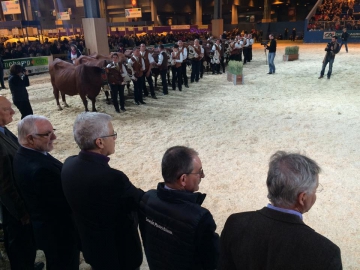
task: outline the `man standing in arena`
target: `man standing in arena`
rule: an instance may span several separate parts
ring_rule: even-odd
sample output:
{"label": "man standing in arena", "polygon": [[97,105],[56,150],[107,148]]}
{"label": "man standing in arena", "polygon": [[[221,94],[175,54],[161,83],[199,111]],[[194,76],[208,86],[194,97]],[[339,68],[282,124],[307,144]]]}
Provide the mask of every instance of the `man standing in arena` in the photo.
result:
{"label": "man standing in arena", "polygon": [[166,75],[167,75],[168,67],[168,58],[167,54],[163,45],[162,44],[158,47],[160,48],[160,53],[159,53],[157,66],[159,67],[161,79],[162,81],[163,91],[163,95],[168,95],[168,87]]}
{"label": "man standing in arena", "polygon": [[153,99],[157,99],[156,95],[155,95],[152,77],[151,74],[151,69],[152,67],[155,63],[154,59],[147,49],[146,50],[146,46],[143,42],[140,46],[140,52],[141,56],[143,59],[145,64],[145,68],[143,76],[143,84],[142,88],[146,97],[148,96],[148,91],[146,87],[145,77],[149,85],[151,96]]}
{"label": "man standing in arena", "polygon": [[276,41],[273,34],[271,34],[269,35],[270,43],[269,45],[264,45],[266,50],[269,50],[268,56],[269,72],[266,74],[274,74],[275,72],[275,68],[274,59],[276,55],[276,45],[277,47]]}
{"label": "man standing in arena", "polygon": [[346,28],[343,28],[343,32],[341,36],[341,38],[342,42],[340,46],[340,51],[343,45],[345,45],[346,51],[347,54],[348,52],[348,46],[347,46],[349,35],[350,37],[349,33],[348,33]]}
{"label": "man standing in arena", "polygon": [[193,58],[192,59],[192,66],[191,79],[191,83],[196,82],[198,82],[200,77],[201,61],[201,60],[203,57],[204,53],[204,49],[200,46],[199,41],[200,40],[196,39],[194,41],[194,46],[193,46],[195,50],[194,54],[195,54]]}
{"label": "man standing in arena", "polygon": [[219,270],[238,269],[305,269],[328,270],[342,270],[342,265],[339,247],[323,236],[316,232],[303,222],[303,214],[309,211],[316,201],[316,193],[321,192],[322,187],[319,183],[319,174],[321,170],[315,161],[303,155],[278,151],[270,159],[268,174],[266,182],[268,191],[268,197],[271,203],[260,210],[234,214],[228,218],[221,235]]}
{"label": "man standing in arena", "polygon": [[201,207],[206,195],[198,192],[200,182],[205,176],[200,158],[195,150],[184,146],[176,146],[168,149],[164,154],[161,165],[164,182],[158,184],[157,189],[146,192],[140,203],[139,217],[141,233],[146,256],[150,269],[169,269],[173,270],[196,269],[216,269],[218,260],[218,243],[219,239],[216,233],[216,224],[209,210]]}
{"label": "man standing in arena", "polygon": [[135,47],[133,50],[133,54],[131,58],[128,61],[128,63],[133,70],[134,73],[132,75],[134,87],[134,103],[135,105],[146,104],[143,100],[142,92],[143,82],[144,79],[143,74],[145,70],[145,63],[143,58],[141,57],[139,49]]}
{"label": "man standing in arena", "polygon": [[188,56],[188,52],[186,47],[184,47],[183,42],[184,41],[179,40],[178,43],[179,48],[179,52],[182,53],[183,57],[183,61],[181,67],[181,72],[184,86],[187,88],[189,88],[188,84],[187,69],[187,65],[186,60]]}
{"label": "man standing in arena", "polygon": [[327,78],[330,79],[332,72],[332,67],[334,62],[335,56],[339,51],[340,49],[339,43],[338,45],[337,41],[337,37],[335,36],[333,36],[331,42],[327,44],[327,47],[325,48],[326,54],[323,60],[322,70],[321,71],[319,79],[323,78],[324,77],[325,69],[328,63],[329,63],[329,67],[327,75]]}

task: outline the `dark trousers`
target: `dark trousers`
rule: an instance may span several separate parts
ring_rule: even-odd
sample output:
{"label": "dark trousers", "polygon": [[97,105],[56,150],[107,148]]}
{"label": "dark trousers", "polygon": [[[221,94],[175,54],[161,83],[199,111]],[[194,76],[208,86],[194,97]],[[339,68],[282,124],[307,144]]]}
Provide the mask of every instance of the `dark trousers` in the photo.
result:
{"label": "dark trousers", "polygon": [[249,48],[245,48],[244,46],[243,51],[243,59],[244,57],[243,63],[246,64],[244,63],[249,62]]}
{"label": "dark trousers", "polygon": [[325,70],[326,67],[329,62],[329,69],[328,71],[327,76],[329,79],[332,73],[332,69],[334,60],[334,58],[330,57],[325,57],[322,68],[321,72],[321,76],[324,76]]}
{"label": "dark trousers", "polygon": [[224,57],[221,57],[220,61],[220,65],[222,69],[223,73],[225,73],[225,66]]}
{"label": "dark trousers", "polygon": [[150,73],[149,77],[146,77],[146,75],[144,72],[143,77],[143,86],[142,88],[144,92],[145,97],[146,95],[147,97],[149,93],[146,87],[146,83],[145,79],[146,79],[149,85],[151,96],[155,96],[154,88],[153,83],[153,81],[151,73]]}
{"label": "dark trousers", "polygon": [[188,85],[188,81],[187,72],[186,73],[187,69],[187,65],[185,59],[181,66],[181,73],[184,85],[186,86]]}
{"label": "dark trousers", "polygon": [[200,72],[201,62],[202,61],[196,60],[192,60],[192,67],[191,78],[191,82],[194,82],[194,79],[196,82],[199,81]]}
{"label": "dark trousers", "polygon": [[13,102],[20,112],[21,114],[21,119],[22,119],[28,115],[32,115],[33,113],[33,111],[30,103],[29,100],[24,100],[26,101],[19,101]]}
{"label": "dark trousers", "polygon": [[212,64],[212,70],[213,74],[218,73],[220,73],[220,64]]}
{"label": "dark trousers", "polygon": [[182,69],[181,65],[180,67],[173,66],[171,67],[172,73],[172,89],[175,90],[176,88],[176,83],[177,83],[179,91],[183,90],[182,89]]}
{"label": "dark trousers", "polygon": [[346,51],[347,53],[348,51],[348,44],[347,46],[348,42],[349,41],[345,41],[343,40],[340,46],[339,52],[344,44]]}
{"label": "dark trousers", "polygon": [[142,76],[140,77],[138,77],[136,81],[133,81],[134,87],[134,101],[137,102],[143,102],[142,92],[142,88],[144,81],[144,77]]}
{"label": "dark trousers", "polygon": [[22,223],[14,218],[7,210],[4,206],[0,205],[2,207],[3,217],[3,227],[4,235],[5,247],[11,266],[11,270],[33,270],[36,256],[36,248],[31,224],[22,225]]}
{"label": "dark trousers", "polygon": [[249,61],[252,61],[252,46],[249,46]]}
{"label": "dark trousers", "polygon": [[162,82],[163,89],[163,93],[166,94],[168,94],[168,90],[167,77],[167,69],[162,69],[161,71],[160,69],[160,74]]}
{"label": "dark trousers", "polygon": [[111,92],[111,96],[115,110],[116,110],[118,113],[120,109],[119,108],[118,97],[119,95],[120,103],[120,107],[122,110],[125,109],[124,104],[125,104],[124,91],[125,85],[114,84],[110,84]]}
{"label": "dark trousers", "polygon": [[2,69],[0,69],[0,83],[2,88],[5,88],[4,81],[4,70]]}

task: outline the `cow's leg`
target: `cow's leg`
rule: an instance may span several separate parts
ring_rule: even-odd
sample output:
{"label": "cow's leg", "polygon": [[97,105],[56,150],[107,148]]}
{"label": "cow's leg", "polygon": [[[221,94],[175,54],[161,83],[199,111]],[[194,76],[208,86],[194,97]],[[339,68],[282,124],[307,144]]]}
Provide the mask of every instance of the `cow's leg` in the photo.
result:
{"label": "cow's leg", "polygon": [[66,102],[65,94],[61,92],[61,95],[63,103],[65,107],[69,107],[69,106]]}
{"label": "cow's leg", "polygon": [[109,98],[109,92],[110,91],[104,90],[106,98],[106,103],[109,105],[111,105],[111,100]]}
{"label": "cow's leg", "polygon": [[96,99],[96,97],[89,97],[90,101],[91,99],[92,105],[92,110],[93,112],[97,112],[95,105]]}
{"label": "cow's leg", "polygon": [[59,102],[59,90],[57,88],[53,87],[53,92],[57,105],[59,110],[62,110],[62,108]]}
{"label": "cow's leg", "polygon": [[87,107],[88,103],[87,99],[85,95],[80,95],[81,98],[83,102],[85,109],[86,112],[90,111],[88,109],[88,105]]}

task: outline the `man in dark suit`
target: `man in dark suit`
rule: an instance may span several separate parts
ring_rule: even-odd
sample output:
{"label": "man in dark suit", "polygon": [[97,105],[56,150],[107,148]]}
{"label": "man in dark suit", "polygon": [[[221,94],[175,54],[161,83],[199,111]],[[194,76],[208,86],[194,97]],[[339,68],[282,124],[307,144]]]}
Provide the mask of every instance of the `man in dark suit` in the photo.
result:
{"label": "man in dark suit", "polygon": [[320,192],[322,187],[319,183],[318,175],[321,169],[313,160],[299,154],[293,154],[279,151],[271,157],[267,179],[268,197],[271,203],[261,210],[234,214],[229,217],[221,234],[220,249],[220,260],[219,269],[225,270],[238,269],[276,269],[297,270],[301,269],[332,270],[338,270],[342,269],[340,250],[335,244],[306,225],[303,221],[302,214],[310,210],[316,200],[316,192]]}
{"label": "man in dark suit", "polygon": [[80,252],[78,248],[78,237],[72,217],[72,213],[63,193],[61,182],[61,175],[62,163],[53,157],[49,153],[53,148],[53,143],[56,138],[53,127],[46,117],[34,115],[29,115],[20,121],[18,125],[18,132],[20,147],[14,159],[14,167],[15,179],[30,215],[34,233],[35,240],[38,248],[44,251],[48,270],[79,270],[79,258]]}
{"label": "man in dark suit", "polygon": [[143,192],[132,185],[127,176],[122,172],[112,168],[108,164],[110,159],[108,156],[114,153],[117,135],[112,125],[110,116],[102,113],[87,113],[78,114],[73,129],[75,140],[81,150],[79,155],[68,157],[64,163],[61,177],[64,193],[73,211],[82,244],[82,249],[85,260],[91,265],[93,270],[131,270],[138,269],[142,262],[142,251],[137,226],[137,218],[136,211]]}
{"label": "man in dark suit", "polygon": [[[4,234],[5,246],[12,270],[33,270],[36,253],[35,242],[34,244],[32,229],[29,218],[30,217],[26,210],[24,202],[20,195],[16,186],[13,170],[13,159],[19,147],[16,136],[5,127],[13,121],[12,117],[15,113],[11,106],[11,103],[4,97],[0,95],[0,208],[3,218],[2,222]],[[42,269],[45,264],[37,264],[34,269]]]}

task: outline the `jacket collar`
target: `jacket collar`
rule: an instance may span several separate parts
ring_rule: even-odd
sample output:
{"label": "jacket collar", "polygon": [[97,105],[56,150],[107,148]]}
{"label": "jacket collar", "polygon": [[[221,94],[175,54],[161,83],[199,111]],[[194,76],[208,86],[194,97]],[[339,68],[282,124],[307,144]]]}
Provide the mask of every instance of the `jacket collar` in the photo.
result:
{"label": "jacket collar", "polygon": [[200,205],[202,204],[205,199],[206,195],[206,194],[198,192],[194,193],[188,192],[187,191],[173,190],[165,189],[165,184],[163,183],[159,183],[157,187],[157,190],[159,198],[166,201],[176,202],[177,201],[186,201]]}
{"label": "jacket collar", "polygon": [[265,207],[260,210],[256,211],[260,214],[272,219],[277,220],[283,222],[299,224],[303,225],[307,226],[306,225],[301,219],[299,216],[292,214],[285,213],[274,210],[267,207]]}
{"label": "jacket collar", "polygon": [[110,160],[110,158],[106,156],[99,154],[87,151],[82,150],[79,154],[79,158],[89,161],[93,162],[97,162],[102,164],[106,166],[109,166],[108,163]]}

